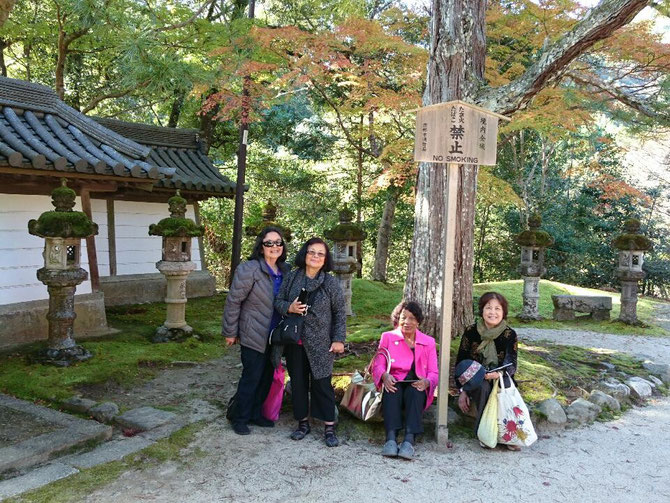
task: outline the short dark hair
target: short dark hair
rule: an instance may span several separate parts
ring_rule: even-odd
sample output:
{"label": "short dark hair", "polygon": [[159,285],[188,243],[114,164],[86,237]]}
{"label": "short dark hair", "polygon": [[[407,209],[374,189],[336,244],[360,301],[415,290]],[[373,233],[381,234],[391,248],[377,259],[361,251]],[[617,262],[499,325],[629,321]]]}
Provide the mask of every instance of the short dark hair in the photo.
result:
{"label": "short dark hair", "polygon": [[287,257],[286,242],[284,238],[283,231],[279,228],[275,226],[267,226],[259,233],[256,239],[251,255],[249,256],[249,260],[253,260],[262,259],[264,256],[262,252],[263,248],[262,244],[266,236],[271,232],[275,232],[279,234],[282,241],[284,243],[282,253],[276,262],[285,262]]}
{"label": "short dark hair", "polygon": [[322,239],[318,237],[312,237],[302,245],[295,258],[294,265],[298,268],[306,268],[306,258],[308,247],[314,244],[324,244],[326,251],[326,255],[324,263],[321,269],[325,272],[330,272],[333,268],[333,259],[328,244]]}
{"label": "short dark hair", "polygon": [[399,319],[401,314],[403,310],[407,310],[413,314],[419,324],[421,324],[424,318],[422,310],[420,306],[417,302],[411,301],[403,300],[394,308],[391,314],[391,321],[394,328],[397,328],[399,324]]}
{"label": "short dark hair", "polygon": [[479,316],[482,317],[484,307],[490,300],[495,299],[501,304],[503,311],[503,319],[507,319],[508,311],[508,302],[504,296],[496,292],[486,292],[480,297],[478,302],[479,312]]}

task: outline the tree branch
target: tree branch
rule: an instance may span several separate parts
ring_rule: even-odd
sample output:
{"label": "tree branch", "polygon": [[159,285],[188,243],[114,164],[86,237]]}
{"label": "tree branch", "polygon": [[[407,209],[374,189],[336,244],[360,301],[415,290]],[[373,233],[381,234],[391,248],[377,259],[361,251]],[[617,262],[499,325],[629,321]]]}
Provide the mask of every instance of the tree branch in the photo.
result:
{"label": "tree branch", "polygon": [[571,71],[565,74],[574,81],[582,85],[593,87],[620,102],[648,117],[654,119],[670,124],[670,115],[660,113],[652,108],[635,96],[629,93],[622,88],[617,86],[610,82],[606,82],[594,76],[575,71]]}
{"label": "tree branch", "polygon": [[145,87],[152,81],[146,80],[136,85],[126,89],[98,96],[93,99],[80,111],[85,114],[97,106],[101,102],[108,99],[119,98],[124,96],[135,90]]}
{"label": "tree branch", "polygon": [[478,105],[501,114],[510,114],[522,108],[552,80],[557,78],[568,65],[597,42],[608,37],[618,29],[631,21],[652,0],[602,0],[598,6],[591,9],[584,19],[576,24],[574,28],[559,40],[554,43],[546,45],[537,61],[518,79],[506,85],[484,92],[477,100]]}
{"label": "tree branch", "polygon": [[190,24],[194,22],[202,13],[205,9],[217,0],[206,0],[203,4],[190,18],[182,22],[159,28],[154,29],[153,32],[159,32],[168,31],[181,28]]}

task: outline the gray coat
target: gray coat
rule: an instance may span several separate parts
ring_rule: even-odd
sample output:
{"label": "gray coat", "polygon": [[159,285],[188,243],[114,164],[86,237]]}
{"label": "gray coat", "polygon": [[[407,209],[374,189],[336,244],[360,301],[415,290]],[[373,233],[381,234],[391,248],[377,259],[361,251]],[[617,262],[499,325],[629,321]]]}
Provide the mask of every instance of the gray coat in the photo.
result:
{"label": "gray coat", "polygon": [[321,272],[312,280],[305,275],[304,269],[295,269],[285,276],[280,290],[274,302],[276,310],[283,315],[287,314],[289,306],[298,296],[303,286],[310,293],[318,289],[314,296],[311,307],[308,311],[305,319],[302,340],[310,365],[312,374],[315,379],[321,379],[332,375],[334,356],[329,350],[332,342],[344,342],[346,338],[346,313],[344,295],[337,279],[327,273]]}
{"label": "gray coat", "polygon": [[[259,352],[265,352],[267,346],[274,306],[273,282],[263,259],[246,261],[237,267],[224,307],[222,323],[222,336],[227,337],[238,337],[241,345]],[[285,263],[277,263],[285,279],[289,269]]]}

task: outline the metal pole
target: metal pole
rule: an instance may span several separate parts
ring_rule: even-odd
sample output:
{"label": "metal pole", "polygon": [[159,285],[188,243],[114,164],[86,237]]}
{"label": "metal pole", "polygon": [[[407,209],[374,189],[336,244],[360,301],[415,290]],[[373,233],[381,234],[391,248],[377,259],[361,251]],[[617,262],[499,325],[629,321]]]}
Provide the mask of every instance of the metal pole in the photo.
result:
{"label": "metal pole", "polygon": [[448,440],[448,408],[451,334],[452,330],[454,260],[455,252],[455,235],[457,200],[459,180],[459,166],[455,164],[447,164],[446,186],[447,196],[444,212],[445,230],[445,250],[443,278],[442,314],[441,321],[439,375],[436,430],[436,438],[439,445],[445,447]]}
{"label": "metal pole", "polygon": [[[239,132],[239,146],[237,156],[237,171],[234,218],[231,266],[229,281],[229,286],[232,281],[235,269],[239,265],[240,261],[242,240],[242,231],[244,204],[244,190],[246,166],[248,133],[249,109],[249,96],[248,81],[249,77],[244,77],[241,122]],[[249,19],[254,19],[255,0],[249,0]]]}

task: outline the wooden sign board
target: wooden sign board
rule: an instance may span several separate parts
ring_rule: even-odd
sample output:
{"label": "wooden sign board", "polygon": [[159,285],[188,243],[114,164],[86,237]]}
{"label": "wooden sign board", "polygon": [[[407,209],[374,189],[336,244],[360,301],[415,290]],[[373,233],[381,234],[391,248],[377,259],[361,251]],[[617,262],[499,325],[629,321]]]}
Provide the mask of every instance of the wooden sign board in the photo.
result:
{"label": "wooden sign board", "polygon": [[503,116],[461,101],[452,101],[422,108],[417,111],[414,160],[418,162],[427,162],[484,165],[494,165],[496,161],[496,156],[498,124],[499,119],[510,120]]}

